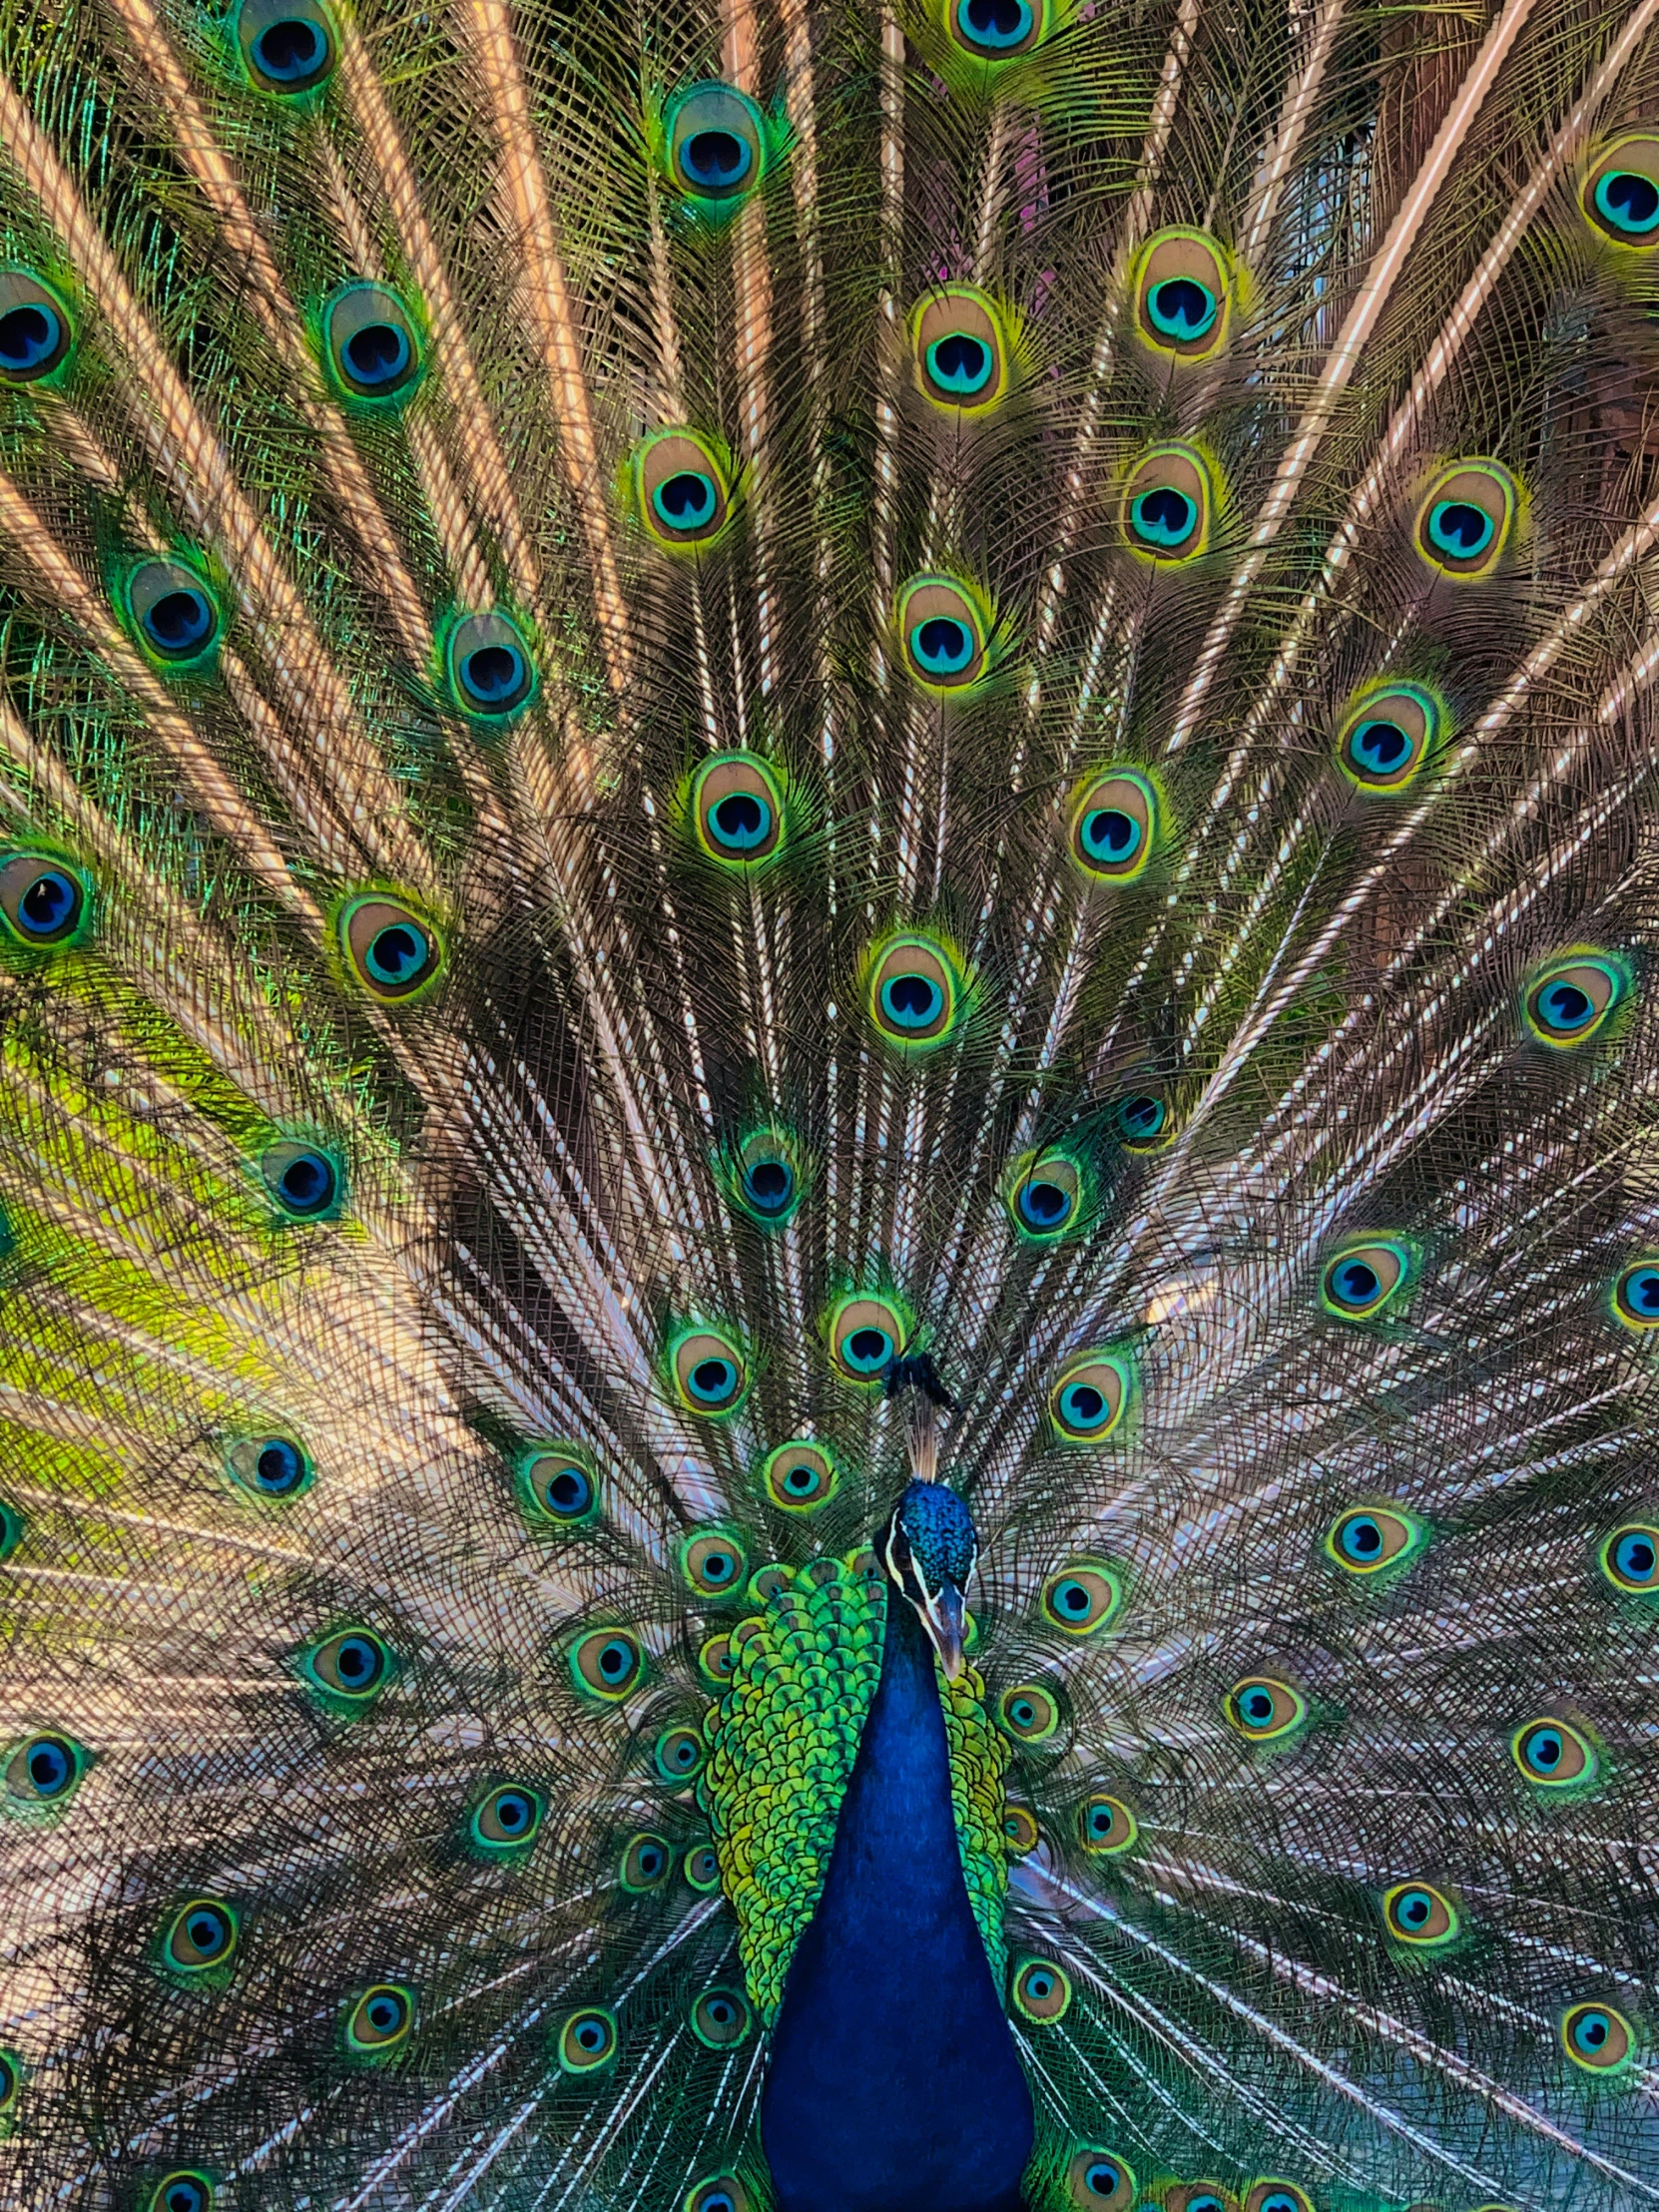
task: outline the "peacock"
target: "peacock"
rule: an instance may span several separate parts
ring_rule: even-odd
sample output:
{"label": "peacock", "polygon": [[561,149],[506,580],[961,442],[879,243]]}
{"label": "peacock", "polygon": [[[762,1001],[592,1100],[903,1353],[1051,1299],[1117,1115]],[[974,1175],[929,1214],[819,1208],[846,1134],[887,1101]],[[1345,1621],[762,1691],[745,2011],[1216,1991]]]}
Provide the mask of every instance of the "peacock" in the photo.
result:
{"label": "peacock", "polygon": [[1643,2212],[1659,2184],[1659,0],[5,0],[0,58],[0,2199],[31,2212]]}

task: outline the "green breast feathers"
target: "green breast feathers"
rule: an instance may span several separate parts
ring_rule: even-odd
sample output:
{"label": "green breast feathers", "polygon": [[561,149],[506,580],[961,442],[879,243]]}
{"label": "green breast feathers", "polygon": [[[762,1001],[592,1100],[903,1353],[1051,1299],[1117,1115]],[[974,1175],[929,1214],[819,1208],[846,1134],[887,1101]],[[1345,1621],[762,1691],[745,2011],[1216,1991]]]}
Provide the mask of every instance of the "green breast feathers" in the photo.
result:
{"label": "green breast feathers", "polygon": [[[796,1944],[817,1907],[829,1866],[839,1812],[880,1672],[887,1588],[873,1552],[865,1547],[840,1559],[821,1558],[797,1570],[770,1566],[755,1581],[767,1594],[762,1610],[735,1625],[729,1640],[730,1685],[705,1722],[712,1749],[698,1792],[711,1819],[724,1889],[738,1920],[740,1952],[752,2000],[769,2026],[775,2016]],[[1006,1886],[1004,1774],[1010,1750],[985,1716],[983,1680],[970,1665],[953,1683],[938,1674],[949,1745],[956,1834],[968,1896],[997,1983],[1004,1973],[1003,1908]],[[705,1662],[728,1663],[705,1646]]]}

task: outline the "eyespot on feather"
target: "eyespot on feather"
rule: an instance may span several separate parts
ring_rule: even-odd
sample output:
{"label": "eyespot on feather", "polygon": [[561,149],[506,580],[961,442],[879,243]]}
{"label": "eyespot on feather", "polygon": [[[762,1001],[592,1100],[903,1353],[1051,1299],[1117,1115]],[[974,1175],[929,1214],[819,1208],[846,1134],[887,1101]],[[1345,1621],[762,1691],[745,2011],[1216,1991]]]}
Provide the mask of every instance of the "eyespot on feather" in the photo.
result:
{"label": "eyespot on feather", "polygon": [[1300,1692],[1287,1682],[1268,1676],[1245,1677],[1230,1690],[1224,1702],[1225,1717],[1238,1734],[1253,1744],[1281,1741],[1301,1729],[1308,1717],[1307,1705]]}
{"label": "eyespot on feather", "polygon": [[414,2024],[415,2008],[413,1993],[401,1984],[377,1984],[363,1991],[351,2004],[345,2018],[344,2033],[347,2049],[355,2056],[387,2058],[407,2040]]}
{"label": "eyespot on feather", "polygon": [[618,1877],[620,1885],[629,1895],[656,1895],[665,1888],[673,1871],[673,1855],[667,1840],[655,1834],[647,1832],[633,1836],[624,1847]]}
{"label": "eyespot on feather", "polygon": [[729,2172],[708,2177],[696,2183],[684,2198],[681,2212],[756,2212],[754,2196],[739,2177]]}
{"label": "eyespot on feather", "polygon": [[1560,2041],[1568,2058],[1576,2065],[1593,2073],[1612,2074],[1624,2071],[1632,2064],[1637,2052],[1637,2037],[1629,2018],[1609,2004],[1591,2001],[1574,2003],[1561,2014],[1559,2026]]}
{"label": "eyespot on feather", "polygon": [[1212,359],[1228,341],[1233,276],[1225,252],[1216,240],[1202,232],[1172,226],[1151,236],[1137,255],[1131,277],[1135,334],[1141,345],[1166,362],[1193,364]]}
{"label": "eyespot on feather", "polygon": [[1069,2155],[1066,2166],[1064,2184],[1066,2200],[1074,2212],[1133,2212],[1138,2196],[1138,2184],[1134,2169],[1116,2153],[1096,2145],[1078,2145]]}
{"label": "eyespot on feather", "polygon": [[925,1052],[942,1046],[955,1035],[966,1013],[966,983],[948,947],[936,937],[916,932],[880,939],[867,955],[864,1000],[870,1021],[880,1037],[890,1045],[908,1052]]}
{"label": "eyespot on feather", "polygon": [[1659,136],[1637,132],[1596,151],[1586,171],[1581,192],[1581,209],[1593,230],[1616,247],[1642,252],[1659,244]]}
{"label": "eyespot on feather", "polygon": [[73,1798],[90,1762],[84,1748],[72,1737],[52,1731],[32,1735],[15,1744],[0,1767],[0,1808],[24,1818],[59,1812]]}
{"label": "eyespot on feather", "polygon": [[34,271],[14,265],[0,269],[0,382],[15,385],[61,380],[60,371],[66,370],[76,343],[75,325],[66,302],[52,284]]}
{"label": "eyespot on feather", "polygon": [[256,1497],[285,1502],[302,1494],[309,1487],[315,1472],[311,1461],[299,1443],[284,1436],[263,1434],[236,1439],[227,1447],[225,1465],[232,1480]]}
{"label": "eyespot on feather", "polygon": [[222,638],[223,618],[217,593],[200,570],[176,557],[153,557],[140,561],[128,571],[121,588],[121,599],[130,630],[146,656],[167,674],[190,675],[211,671]]}
{"label": "eyespot on feather", "polygon": [[194,1978],[229,1964],[237,1948],[240,1931],[235,1910],[220,1900],[199,1897],[179,1909],[166,1928],[162,1942],[162,1961],[171,1972]]}
{"label": "eyespot on feather", "polygon": [[602,1502],[599,1480],[588,1451],[583,1446],[563,1439],[530,1446],[515,1467],[515,1489],[522,1510],[533,1525],[571,1531],[591,1525],[600,1515]]}
{"label": "eyespot on feather", "polygon": [[385,1005],[411,1002],[437,978],[444,960],[443,942],[433,922],[412,905],[392,894],[369,892],[351,898],[341,910],[336,925],[337,939],[351,975],[371,996]]}
{"label": "eyespot on feather", "polygon": [[720,1871],[718,1855],[713,1844],[704,1843],[695,1846],[686,1852],[682,1861],[682,1875],[688,1886],[699,1894],[711,1894],[720,1887]]}
{"label": "eyespot on feather", "polygon": [[1005,1188],[1005,1201],[1014,1232],[1026,1243],[1044,1246],[1074,1233],[1083,1226],[1087,1193],[1085,1177],[1077,1162],[1063,1151],[1055,1148],[1025,1154],[1013,1163]]}
{"label": "eyespot on feather", "polygon": [[1058,1628],[1069,1637],[1081,1639],[1092,1636],[1108,1625],[1122,1606],[1122,1586],[1116,1571],[1101,1559],[1077,1558],[1050,1575],[1044,1582],[1040,1604],[1041,1617],[1047,1625]]}
{"label": "eyespot on feather", "polygon": [[281,1140],[262,1153],[259,1163],[260,1179],[281,1215],[295,1221],[323,1220],[336,1213],[344,1197],[343,1178],[336,1162],[322,1148],[297,1140]]}
{"label": "eyespot on feather", "polygon": [[1355,697],[1338,730],[1337,765],[1354,790],[1369,796],[1398,794],[1413,784],[1426,763],[1444,747],[1451,726],[1444,704],[1424,685],[1395,681],[1368,687]]}
{"label": "eyespot on feather", "polygon": [[1397,1941],[1424,1949],[1446,1947],[1460,1934],[1460,1917],[1454,1904],[1443,1892],[1421,1881],[1392,1886],[1382,1897],[1382,1915],[1388,1934]]}
{"label": "eyespot on feather", "polygon": [[910,1333],[909,1317],[894,1299],[876,1294],[852,1294],[838,1298],[826,1317],[825,1328],[832,1368],[841,1381],[872,1389],[883,1386],[890,1362],[903,1355]]}
{"label": "eyespot on feather", "polygon": [[1568,1050],[1591,1041],[1623,1006],[1631,992],[1631,978],[1624,963],[1611,954],[1585,947],[1556,957],[1534,973],[1525,990],[1523,1006],[1526,1028],[1534,1040],[1554,1050]]}
{"label": "eyespot on feather", "polygon": [[775,1447],[765,1458],[761,1480],[770,1503],[794,1515],[813,1513],[829,1502],[837,1487],[834,1459],[825,1445],[801,1439]]}
{"label": "eyespot on feather", "polygon": [[775,155],[775,135],[761,109],[744,92],[721,80],[705,80],[677,92],[664,107],[661,124],[661,162],[668,180],[692,208],[711,220],[727,220],[764,182]]}
{"label": "eyespot on feather", "polygon": [[1453,581],[1478,581],[1493,573],[1511,539],[1521,506],[1518,483],[1503,465],[1485,459],[1447,463],[1433,475],[1418,507],[1413,528],[1413,542],[1419,557],[1434,573]]}
{"label": "eyespot on feather", "polygon": [[1527,1721],[1511,1736],[1511,1757],[1524,1780],[1545,1792],[1582,1792],[1591,1789],[1598,1779],[1599,1761],[1594,1743],[1576,1727],[1549,1714]]}
{"label": "eyespot on feather", "polygon": [[236,16],[236,43],[251,82],[260,90],[287,99],[318,89],[331,74],[337,63],[337,38],[329,12],[316,0],[243,0]]}
{"label": "eyespot on feather", "polygon": [[9,1560],[17,1550],[27,1532],[28,1523],[19,1511],[4,1500],[0,1498],[0,1565]]}
{"label": "eyespot on feather", "polygon": [[1060,1727],[1061,1709],[1057,1694],[1043,1685],[1026,1683],[1015,1685],[1001,1692],[995,1703],[994,1718],[997,1726],[1015,1741],[1028,1746],[1036,1746],[1051,1742]]}
{"label": "eyespot on feather", "polygon": [[978,287],[951,283],[925,294],[911,309],[908,328],[914,379],[917,389],[939,411],[953,418],[991,413],[1005,401],[1014,378],[1016,341],[1008,312]]}
{"label": "eyespot on feather", "polygon": [[1399,1303],[1410,1286],[1414,1270],[1412,1251],[1401,1241],[1377,1235],[1347,1243],[1323,1265],[1319,1295],[1325,1312],[1338,1321],[1353,1323],[1375,1320]]}
{"label": "eyespot on feather", "polygon": [[1141,879],[1154,858],[1159,838],[1159,806],[1156,788],[1139,770],[1119,766],[1096,774],[1079,787],[1072,801],[1068,846],[1073,863],[1089,882],[1105,886],[1125,886]]}
{"label": "eyespot on feather", "polygon": [[212,2212],[217,2193],[212,2179],[201,2171],[179,2170],[163,2176],[145,2202],[145,2212]]}
{"label": "eyespot on feather", "polygon": [[989,672],[989,651],[993,622],[992,611],[980,591],[963,579],[936,573],[914,576],[900,589],[895,608],[895,625],[904,664],[914,684],[939,699],[970,697]]}
{"label": "eyespot on feather", "polygon": [[1601,1571],[1614,1588],[1626,1594],[1659,1597],[1659,1525],[1631,1521],[1616,1528],[1604,1539],[1598,1552]]}
{"label": "eyespot on feather", "polygon": [[1116,1102],[1112,1111],[1113,1124],[1124,1150],[1135,1157],[1155,1152],[1169,1142],[1174,1132],[1170,1103],[1160,1090],[1145,1088],[1130,1093]]}
{"label": "eyespot on feather", "polygon": [[417,386],[425,368],[422,339],[411,309],[395,291],[382,284],[357,280],[332,292],[321,308],[323,362],[337,394],[349,404],[394,409],[405,403]]}
{"label": "eyespot on feather", "polygon": [[1139,1839],[1138,1822],[1127,1804],[1116,1796],[1102,1791],[1089,1796],[1078,1809],[1077,1823],[1078,1839],[1084,1851],[1091,1856],[1113,1856],[1130,1850]]}
{"label": "eyespot on feather", "polygon": [[1072,1986],[1069,1977],[1058,1963],[1046,1958],[1037,1957],[1026,1959],[1017,1965],[1011,1979],[1011,1996],[1015,2007],[1025,2020],[1040,2025],[1052,2025],[1065,2016],[1072,1999]]}
{"label": "eyespot on feather", "polygon": [[933,6],[949,47],[959,59],[992,69],[1028,58],[1040,46],[1051,30],[1057,14],[1055,0],[933,0]]}
{"label": "eyespot on feather", "polygon": [[11,942],[30,951],[58,951],[82,941],[89,935],[92,916],[91,880],[68,858],[45,849],[0,849],[0,927]]}
{"label": "eyespot on feather", "polygon": [[1315,2204],[1308,2192],[1292,2182],[1270,2177],[1253,2182],[1244,2200],[1244,2212],[1316,2212]]}
{"label": "eyespot on feather", "polygon": [[1135,463],[1125,483],[1119,507],[1119,525],[1126,547],[1141,561],[1168,567],[1184,566],[1202,558],[1209,549],[1215,519],[1216,485],[1211,463],[1196,447],[1174,441],[1148,449]]}
{"label": "eyespot on feather", "polygon": [[697,846],[704,856],[722,866],[737,870],[759,868],[776,859],[785,845],[787,817],[785,795],[772,769],[756,755],[736,752],[717,755],[700,765],[693,777],[687,813]]}
{"label": "eyespot on feather", "polygon": [[300,1652],[297,1659],[301,1676],[323,1700],[337,1709],[364,1707],[388,1686],[397,1673],[396,1661],[388,1645],[373,1631],[356,1623],[336,1630]]}
{"label": "eyespot on feather", "polygon": [[680,1571],[689,1589],[703,1599],[742,1597],[749,1571],[748,1562],[742,1543],[725,1529],[694,1531],[679,1544]]}
{"label": "eyespot on feather", "polygon": [[658,1736],[653,1751],[653,1765],[659,1778],[673,1786],[694,1782],[706,1763],[707,1747],[700,1730],[684,1724],[668,1728]]}
{"label": "eyespot on feather", "polygon": [[470,1842],[489,1857],[503,1857],[528,1850],[535,1840],[545,1815],[545,1804],[540,1792],[523,1783],[503,1783],[493,1788],[473,1809],[468,1822]]}
{"label": "eyespot on feather", "polygon": [[646,1672],[646,1658],[640,1639],[629,1629],[614,1627],[587,1630],[569,1645],[567,1655],[572,1682],[579,1695],[602,1702],[618,1702],[640,1687]]}
{"label": "eyespot on feather", "polygon": [[747,1356],[734,1339],[712,1325],[690,1326],[676,1335],[667,1349],[668,1373],[677,1398],[686,1411],[709,1418],[724,1418],[737,1411],[746,1396],[752,1380]]}
{"label": "eyespot on feather", "polygon": [[1051,1386],[1047,1400],[1051,1430],[1059,1443],[1088,1444],[1106,1440],[1120,1424],[1130,1396],[1132,1376],[1126,1354],[1104,1350],[1074,1356]]}
{"label": "eyespot on feather", "polygon": [[707,2048],[721,2050],[734,2048],[748,2039],[754,2027],[754,2015],[746,1997],[737,1989],[723,1986],[709,1989],[697,1998],[691,2006],[689,2020],[694,2036]]}
{"label": "eyespot on feather", "polygon": [[528,643],[516,624],[505,614],[493,611],[463,616],[448,627],[442,639],[442,659],[445,682],[451,702],[461,714],[484,725],[501,725],[533,703],[538,687],[538,674]]}
{"label": "eyespot on feather", "polygon": [[1350,1508],[1331,1526],[1324,1543],[1327,1555],[1348,1573],[1364,1577],[1400,1569],[1419,1553],[1428,1539],[1425,1525],[1398,1509],[1379,1504]]}
{"label": "eyespot on feather", "polygon": [[1003,1849],[1009,1857],[1022,1857],[1034,1850],[1040,1840],[1040,1829],[1035,1816],[1029,1807],[1010,1800],[1005,1802],[1002,1825]]}
{"label": "eyespot on feather", "polygon": [[651,433],[635,447],[628,469],[634,509],[646,533],[661,550],[670,554],[712,550],[729,528],[734,510],[733,473],[728,455],[714,438],[686,427],[667,427]]}
{"label": "eyespot on feather", "polygon": [[1615,1280],[1610,1295],[1612,1317],[1631,1332],[1641,1334],[1659,1327],[1659,1258],[1644,1256],[1627,1263]]}

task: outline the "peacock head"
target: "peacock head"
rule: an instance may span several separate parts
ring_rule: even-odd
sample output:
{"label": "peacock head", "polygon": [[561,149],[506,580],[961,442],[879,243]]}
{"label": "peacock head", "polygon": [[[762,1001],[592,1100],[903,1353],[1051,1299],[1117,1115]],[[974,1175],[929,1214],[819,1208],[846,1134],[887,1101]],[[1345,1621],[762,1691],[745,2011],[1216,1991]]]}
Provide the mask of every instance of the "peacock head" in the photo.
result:
{"label": "peacock head", "polygon": [[907,1487],[892,1510],[882,1538],[881,1551],[888,1577],[915,1610],[949,1680],[963,1671],[963,1595],[977,1556],[977,1537],[968,1507],[956,1493],[936,1482],[915,1479]]}

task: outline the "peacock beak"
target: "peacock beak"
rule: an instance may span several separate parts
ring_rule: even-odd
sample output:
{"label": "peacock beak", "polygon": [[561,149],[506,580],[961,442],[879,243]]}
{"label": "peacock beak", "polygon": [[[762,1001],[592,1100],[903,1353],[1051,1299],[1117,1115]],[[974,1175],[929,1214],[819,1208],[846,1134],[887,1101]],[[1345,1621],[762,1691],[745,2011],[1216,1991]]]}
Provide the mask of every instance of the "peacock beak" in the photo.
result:
{"label": "peacock beak", "polygon": [[947,1679],[954,1680],[963,1672],[963,1594],[955,1583],[945,1577],[936,1593],[925,1591],[921,1617]]}

